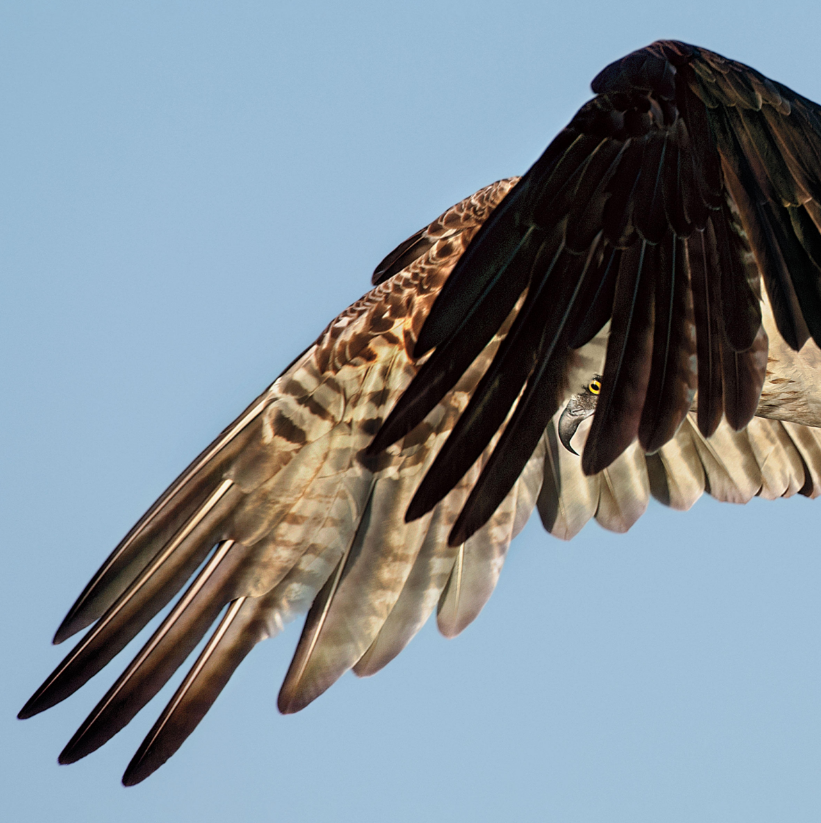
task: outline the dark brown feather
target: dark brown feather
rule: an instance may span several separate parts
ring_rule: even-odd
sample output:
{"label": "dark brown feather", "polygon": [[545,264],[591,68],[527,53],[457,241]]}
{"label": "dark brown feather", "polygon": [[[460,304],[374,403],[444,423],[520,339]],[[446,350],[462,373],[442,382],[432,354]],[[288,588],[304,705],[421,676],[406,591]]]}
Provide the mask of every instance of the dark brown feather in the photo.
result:
{"label": "dark brown feather", "polygon": [[744,225],[749,242],[757,261],[759,270],[763,273],[776,323],[781,334],[793,349],[798,350],[810,335],[796,294],[796,290],[779,240],[787,240],[778,236],[777,216],[773,211],[736,136],[730,127],[725,116],[720,115],[714,118],[714,123],[722,149],[722,157],[725,162],[725,176],[729,192],[735,202]]}
{"label": "dark brown feather", "polygon": [[724,411],[727,421],[732,428],[739,431],[746,427],[754,415],[761,395],[761,391],[766,377],[768,339],[762,326],[752,346],[747,350],[742,352],[734,351],[729,345],[725,345],[722,355],[722,361],[724,381]]}
{"label": "dark brown feather", "polygon": [[117,546],[77,599],[62,622],[54,638],[54,643],[59,643],[98,619],[129,586],[214,490],[222,476],[226,465],[236,458],[259,434],[262,424],[260,413],[264,405],[258,397],[237,419],[233,424],[225,429],[176,479]]}
{"label": "dark brown feather", "polygon": [[691,167],[685,146],[687,134],[683,120],[679,118],[673,125],[670,130],[662,175],[662,191],[664,211],[671,229],[680,237],[688,237],[694,228],[688,218],[685,205],[687,197],[688,185],[692,190],[692,181],[691,176],[684,177],[686,169],[685,164]]}
{"label": "dark brown feather", "polygon": [[[550,419],[558,409],[564,393],[560,358],[551,358],[541,362],[532,376],[525,393],[519,401],[483,471],[471,492],[448,537],[448,544],[454,547],[463,543],[486,523],[502,502],[520,475],[536,447]],[[566,347],[566,339],[561,337],[556,345]]]}
{"label": "dark brown feather", "polygon": [[371,283],[375,286],[385,281],[403,269],[430,249],[434,242],[425,234],[425,229],[421,229],[401,243],[378,264],[373,273]]}
{"label": "dark brown feather", "polygon": [[244,581],[238,580],[238,573],[247,567],[249,549],[229,541],[217,548],[216,553],[185,595],[122,675],[109,690],[67,744],[59,758],[60,763],[73,763],[101,746],[128,723],[165,684],[196,646],[227,603],[234,598]]}
{"label": "dark brown feather", "polygon": [[[579,253],[586,253],[596,236],[601,231],[603,213],[610,196],[610,181],[617,172],[625,151],[625,145],[615,140],[603,141],[597,150],[595,160],[589,164],[570,201],[566,224],[565,243],[570,250]],[[552,219],[558,222],[562,222],[561,214],[556,214]]]}
{"label": "dark brown feather", "polygon": [[[707,212],[720,207],[723,201],[723,180],[720,160],[711,125],[713,121],[708,118],[708,110],[693,92],[691,83],[694,79],[694,73],[688,67],[682,70],[682,81],[677,84],[677,96],[676,100],[690,137],[689,147],[692,165],[692,171],[703,210]],[[700,227],[700,223],[695,224]]]}
{"label": "dark brown feather", "polygon": [[151,774],[172,756],[200,722],[229,680],[236,668],[256,644],[268,636],[265,608],[269,596],[260,598],[244,598],[231,604],[211,638],[189,673],[140,746],[125,771],[122,781],[125,786],[136,785]]}
{"label": "dark brown feather", "polygon": [[232,486],[196,526],[187,539],[172,541],[107,611],[55,670],[26,704],[20,716],[28,717],[54,705],[71,695],[101,669],[169,602],[204,559],[220,535],[223,524],[240,493]]}
{"label": "dark brown feather", "polygon": [[634,194],[633,223],[642,238],[653,244],[660,242],[668,230],[667,216],[663,204],[663,182],[666,166],[669,162],[667,155],[667,132],[648,135],[643,162],[643,167]]}
{"label": "dark brown feather", "polygon": [[[532,229],[528,216],[532,213],[534,193],[539,183],[549,179],[556,163],[566,151],[571,151],[579,135],[566,128],[557,137],[513,190],[483,224],[448,278],[426,320],[414,349],[414,355],[419,358],[433,348],[437,348],[464,327],[466,317],[476,311],[478,304],[485,308],[489,302],[482,299],[497,279],[500,271],[511,265],[512,259],[522,250],[533,253],[529,244],[523,246],[523,240]],[[516,266],[516,272],[524,267]]]}
{"label": "dark brown feather", "polygon": [[530,278],[534,259],[541,246],[543,239],[540,233],[530,229],[520,240],[482,294],[478,295],[473,306],[469,307],[455,333],[439,345],[426,362],[420,368],[414,381],[419,387],[418,391],[404,394],[393,408],[369,447],[369,455],[377,454],[415,428],[454,385],[484,348],[510,313]]}
{"label": "dark brown feather", "polygon": [[697,379],[694,318],[684,241],[669,233],[659,248],[658,267],[655,290],[655,311],[652,362],[647,392],[638,432],[640,443],[646,452],[653,453],[671,438],[692,405]]}
{"label": "dark brown feather", "polygon": [[571,348],[578,349],[590,342],[601,330],[611,317],[618,273],[622,251],[602,242],[601,249],[596,251],[596,266],[589,282],[596,287],[591,289],[587,304],[577,314],[576,327],[572,334],[570,341]]}
{"label": "dark brown feather", "polygon": [[630,220],[635,191],[642,173],[647,143],[645,139],[633,138],[626,145],[619,166],[608,187],[610,197],[605,206],[602,219],[602,227],[605,239],[614,246],[626,245],[632,229]]}
{"label": "dark brown feather", "polygon": [[706,230],[693,233],[687,241],[688,257],[696,331],[698,381],[697,399],[698,410],[697,417],[699,429],[705,437],[711,436],[717,428],[723,414],[723,394],[721,353],[723,346],[723,333],[720,316],[720,277],[712,222],[708,221]]}
{"label": "dark brown feather", "polygon": [[712,223],[716,237],[716,246],[720,268],[721,310],[724,333],[730,349],[740,352],[745,351],[751,347],[761,327],[762,318],[760,302],[760,289],[757,269],[744,263],[750,251],[735,229],[729,207],[725,204],[721,210],[713,214]]}
{"label": "dark brown feather", "polygon": [[[555,243],[546,243],[542,253],[553,256],[539,282],[531,287],[508,335],[476,389],[469,403],[421,484],[408,508],[406,520],[413,520],[431,510],[456,484],[484,450],[501,426],[514,402],[539,361],[545,361],[564,354],[559,345],[559,338],[567,336],[568,305],[573,306],[573,292],[578,292],[586,270],[584,258],[565,251],[561,242],[561,232],[557,231],[551,239],[561,244],[555,250]],[[521,351],[534,351],[531,358],[521,357]]]}
{"label": "dark brown feather", "polygon": [[658,264],[658,247],[637,239],[621,256],[613,308],[613,314],[602,381],[602,390],[583,454],[582,465],[585,474],[592,475],[607,467],[630,444],[637,434],[649,380],[653,339],[654,272]]}

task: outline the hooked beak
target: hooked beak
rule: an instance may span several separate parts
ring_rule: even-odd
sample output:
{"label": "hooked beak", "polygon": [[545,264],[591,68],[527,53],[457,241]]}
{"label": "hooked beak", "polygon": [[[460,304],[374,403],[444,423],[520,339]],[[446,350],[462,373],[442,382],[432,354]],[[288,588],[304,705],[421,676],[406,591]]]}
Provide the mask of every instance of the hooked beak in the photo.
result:
{"label": "hooked beak", "polygon": [[578,454],[572,446],[571,441],[581,423],[593,414],[596,405],[584,404],[580,401],[579,395],[574,395],[570,400],[560,416],[558,424],[558,432],[559,438],[563,446],[569,451],[574,454]]}

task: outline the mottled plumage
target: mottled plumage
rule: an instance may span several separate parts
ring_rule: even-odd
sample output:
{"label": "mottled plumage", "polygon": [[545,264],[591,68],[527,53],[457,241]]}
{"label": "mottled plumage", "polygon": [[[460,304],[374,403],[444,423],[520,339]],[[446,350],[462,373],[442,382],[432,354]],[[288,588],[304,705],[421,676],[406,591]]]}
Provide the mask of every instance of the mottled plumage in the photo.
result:
{"label": "mottled plumage", "polygon": [[[651,495],[673,508],[687,509],[705,492],[729,502],[821,492],[821,424],[821,127],[820,107],[743,65],[682,43],[660,42],[616,62],[593,80],[595,94],[523,177],[497,182],[459,203],[399,246],[375,269],[373,290],[337,317],[311,346],[188,467],[121,542],[73,606],[55,636],[56,643],[89,626],[87,633],[20,713],[26,718],[68,697],[106,664],[188,584],[164,621],[66,746],[60,762],[73,762],[104,744],[154,696],[216,622],[208,642],[126,771],[124,783],[137,783],[162,764],[192,732],[250,648],[307,611],[305,627],[278,699],[281,712],[299,711],[348,670],[371,676],[401,651],[435,609],[441,633],[453,637],[474,619],[493,591],[510,543],[536,506],[547,531],[569,540],[592,518],[613,531],[626,531],[643,514]],[[569,428],[566,417],[596,377],[595,403]]]}

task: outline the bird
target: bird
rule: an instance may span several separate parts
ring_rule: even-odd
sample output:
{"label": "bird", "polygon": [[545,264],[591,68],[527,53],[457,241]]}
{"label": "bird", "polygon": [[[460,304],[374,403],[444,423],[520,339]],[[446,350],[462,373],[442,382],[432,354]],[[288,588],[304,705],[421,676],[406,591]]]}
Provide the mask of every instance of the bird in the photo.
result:
{"label": "bird", "polygon": [[607,66],[592,82],[593,95],[524,175],[494,182],[461,201],[403,242],[375,267],[371,290],[339,315],[175,480],[123,539],[89,582],[55,633],[55,644],[87,631],[18,714],[28,718],[69,697],[109,663],[165,607],[163,621],[68,742],[58,759],[70,764],[98,749],[134,718],[212,630],[204,646],[124,772],[126,786],[143,781],[179,749],[253,647],[305,613],[303,630],[277,701],[283,714],[300,711],[348,671],[372,676],[399,654],[434,611],[441,634],[453,638],[473,621],[494,591],[510,543],[536,508],[547,532],[571,540],[592,518],[611,531],[626,532],[646,510],[650,496],[675,509],[688,510],[704,492],[727,503],[821,492],[821,107],[744,64],[678,41],[658,41]]}

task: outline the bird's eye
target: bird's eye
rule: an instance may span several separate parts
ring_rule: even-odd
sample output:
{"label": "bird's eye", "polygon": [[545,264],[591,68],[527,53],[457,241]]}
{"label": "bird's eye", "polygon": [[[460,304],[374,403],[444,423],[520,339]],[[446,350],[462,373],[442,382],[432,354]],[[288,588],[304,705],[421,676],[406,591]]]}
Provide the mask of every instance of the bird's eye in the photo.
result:
{"label": "bird's eye", "polygon": [[587,388],[590,393],[594,395],[598,395],[601,390],[601,382],[597,379],[593,379],[589,384]]}

